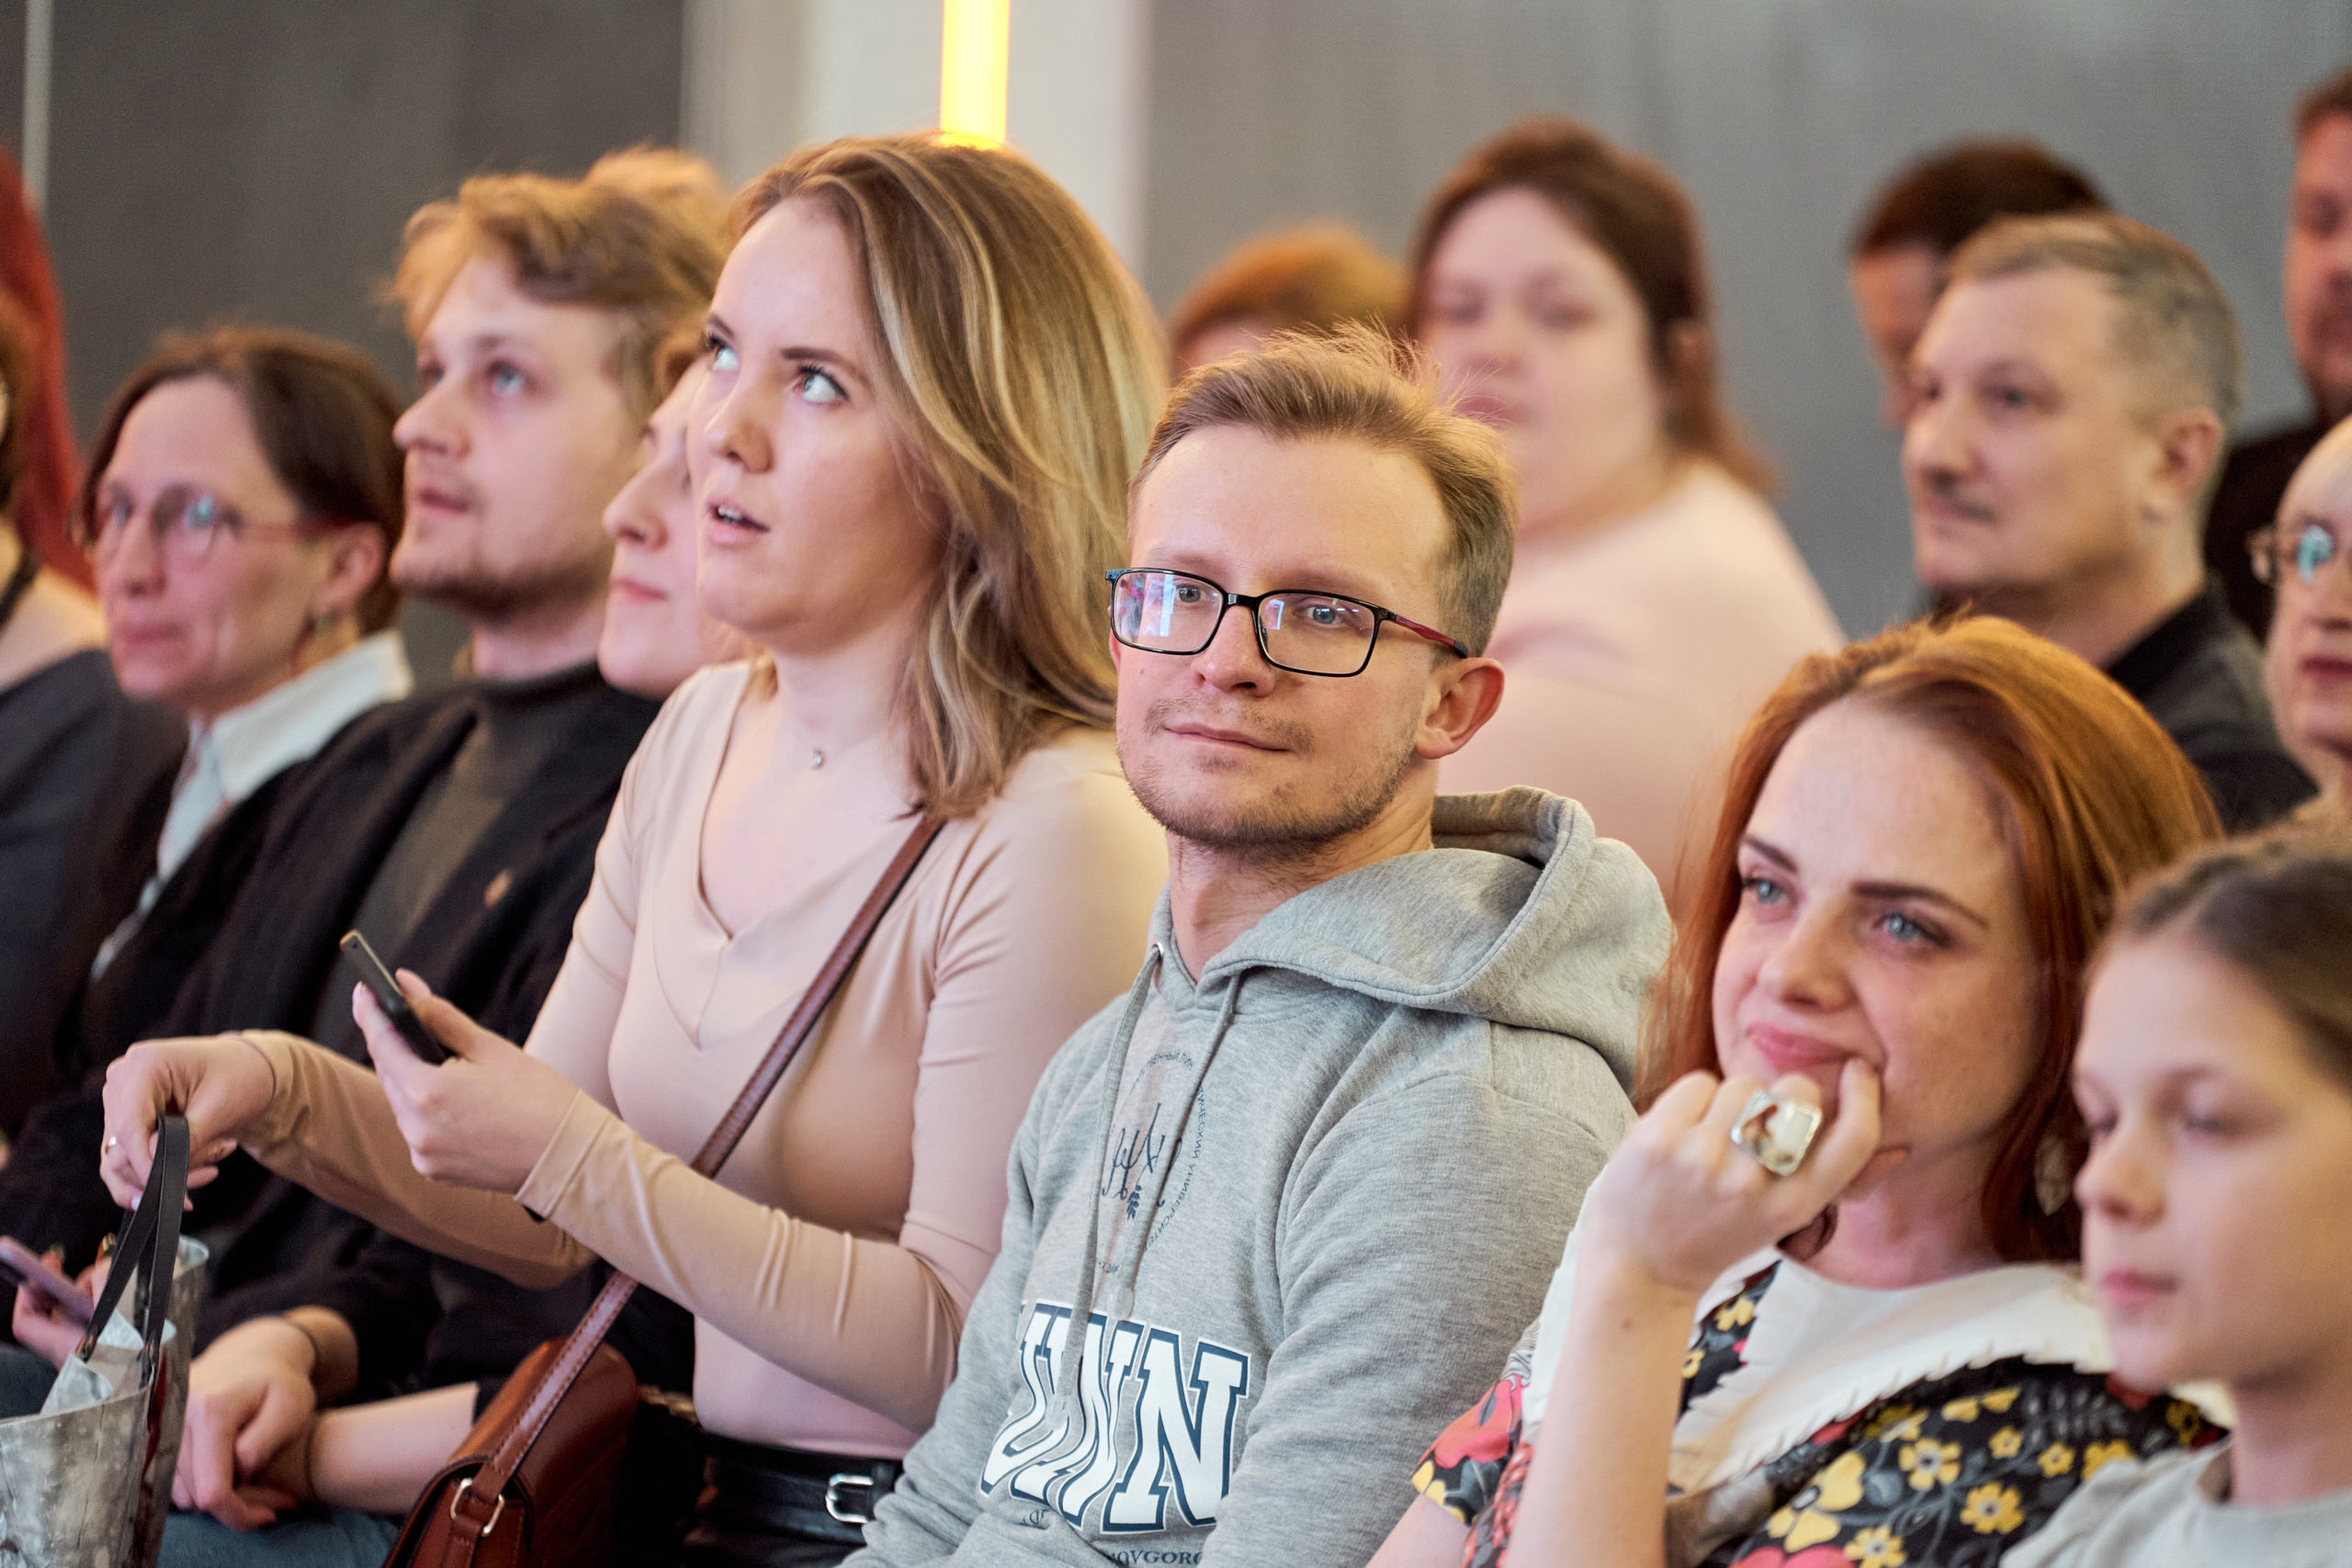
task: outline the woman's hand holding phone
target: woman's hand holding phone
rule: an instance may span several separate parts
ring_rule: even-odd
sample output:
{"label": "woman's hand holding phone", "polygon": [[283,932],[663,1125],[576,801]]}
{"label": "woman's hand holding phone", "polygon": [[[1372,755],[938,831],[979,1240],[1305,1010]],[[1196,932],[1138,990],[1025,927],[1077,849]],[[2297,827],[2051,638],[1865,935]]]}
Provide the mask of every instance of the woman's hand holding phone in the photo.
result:
{"label": "woman's hand holding phone", "polygon": [[354,1012],[417,1171],[439,1182],[512,1194],[522,1187],[580,1092],[562,1074],[470,1020],[461,1010],[434,996],[420,977],[403,968],[396,977],[423,1023],[452,1052],[450,1059],[437,1066],[417,1059],[366,987],[354,987]]}
{"label": "woman's hand holding phone", "polygon": [[[11,1328],[17,1343],[40,1355],[52,1366],[62,1366],[84,1336],[89,1312],[89,1299],[103,1288],[109,1264],[104,1258],[88,1267],[72,1285],[85,1298],[78,1314],[30,1279],[15,1291]],[[39,1259],[51,1271],[62,1265],[62,1252],[52,1248]]]}

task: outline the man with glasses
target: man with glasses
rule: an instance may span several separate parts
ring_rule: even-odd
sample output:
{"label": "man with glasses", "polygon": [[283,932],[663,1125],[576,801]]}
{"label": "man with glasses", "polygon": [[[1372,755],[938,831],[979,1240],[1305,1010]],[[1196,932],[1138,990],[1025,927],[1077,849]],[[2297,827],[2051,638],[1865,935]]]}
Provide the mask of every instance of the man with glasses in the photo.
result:
{"label": "man with glasses", "polygon": [[2310,809],[2313,818],[2352,829],[2352,420],[2346,420],[2321,439],[2292,478],[2274,526],[2257,531],[2249,541],[2251,567],[2277,596],[2267,647],[2267,671],[2269,694],[2287,745],[2321,784],[2321,797]]}
{"label": "man with glasses", "polygon": [[2173,237],[2113,213],[2004,219],[1973,236],[1951,258],[1949,281],[1912,355],[1912,400],[1903,456],[1918,579],[1939,598],[2008,617],[2099,665],[2143,705],[2201,772],[2226,826],[2241,831],[2277,818],[2311,794],[2312,784],[2280,746],[2263,692],[2259,650],[2209,581],[2199,545],[2206,501],[2243,383],[2238,333],[2225,296],[2198,258]]}
{"label": "man with glasses", "polygon": [[1436,769],[1489,718],[1503,693],[1500,667],[1481,656],[1511,565],[1514,523],[1501,450],[1485,428],[1442,412],[1370,341],[1291,343],[1205,371],[1165,412],[1130,493],[1129,559],[1110,583],[1121,759],[1138,798],[1168,831],[1171,877],[1136,987],[1074,1036],[1042,1080],[1014,1147],[1001,1253],[967,1315],[956,1382],[868,1531],[864,1562],[1362,1563],[1403,1508],[1391,1477],[1494,1374],[1533,1314],[1584,1189],[1625,1130],[1637,1011],[1668,938],[1662,901],[1650,874],[1573,803],[1535,791],[1439,798]]}

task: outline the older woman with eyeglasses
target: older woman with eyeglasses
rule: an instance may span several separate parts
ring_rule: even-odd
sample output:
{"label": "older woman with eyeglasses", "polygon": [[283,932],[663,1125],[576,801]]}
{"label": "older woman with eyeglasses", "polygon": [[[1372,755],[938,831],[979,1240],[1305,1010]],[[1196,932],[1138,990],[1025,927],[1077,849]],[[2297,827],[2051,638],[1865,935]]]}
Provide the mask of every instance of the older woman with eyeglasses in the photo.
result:
{"label": "older woman with eyeglasses", "polygon": [[106,627],[94,598],[79,583],[87,565],[64,547],[62,518],[44,514],[44,453],[37,437],[55,384],[40,373],[40,330],[33,317],[0,295],[0,886],[8,896],[0,901],[0,1139],[15,1139],[28,1113],[56,1083],[53,1038],[104,923],[137,884],[137,869],[120,866],[105,850],[127,837],[137,802],[168,782],[185,734],[166,713],[125,700],[106,656]]}
{"label": "older woman with eyeglasses", "polygon": [[287,774],[365,709],[408,694],[413,680],[392,622],[399,602],[385,568],[401,529],[403,463],[390,434],[399,406],[388,384],[356,349],[309,334],[232,327],[168,341],[117,390],[94,444],[77,525],[94,565],[114,672],[126,694],[167,706],[187,720],[189,744],[164,812],[145,886],[99,952],[92,975],[107,1017],[89,1021],[81,1066],[99,1066],[157,1021],[226,900],[220,897]]}
{"label": "older woman with eyeglasses", "polygon": [[2319,795],[2303,808],[2304,817],[2352,826],[2352,419],[2338,424],[2312,450],[2289,485],[2276,524],[2248,537],[2256,575],[2276,592],[2276,604],[2267,642],[2266,671],[2271,705],[2285,744],[2321,786]]}
{"label": "older woman with eyeglasses", "polygon": [[[238,327],[167,340],[117,391],[96,435],[75,525],[95,569],[107,659],[119,690],[185,721],[186,748],[177,769],[118,778],[116,786],[137,801],[85,849],[101,863],[100,885],[42,914],[69,931],[70,964],[90,967],[46,1027],[47,1068],[68,1084],[110,1060],[158,1023],[217,926],[258,844],[270,805],[306,760],[361,711],[408,694],[412,677],[391,622],[398,602],[384,568],[401,525],[401,457],[390,435],[398,406],[387,383],[355,348],[305,334]],[[32,1106],[23,1139],[86,1141],[87,1128],[59,1125],[62,1110]],[[11,1215],[4,1224],[28,1241],[56,1235],[57,1214]]]}

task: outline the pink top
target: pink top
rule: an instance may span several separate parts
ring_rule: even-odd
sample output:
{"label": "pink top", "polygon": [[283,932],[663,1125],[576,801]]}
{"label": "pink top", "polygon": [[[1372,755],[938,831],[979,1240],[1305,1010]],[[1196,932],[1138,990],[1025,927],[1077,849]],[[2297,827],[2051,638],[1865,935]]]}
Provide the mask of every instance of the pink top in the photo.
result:
{"label": "pink top", "polygon": [[1030,754],[981,812],[945,828],[889,912],[828,1014],[715,1183],[687,1168],[912,824],[894,821],[827,885],[728,935],[702,896],[697,840],[750,666],[699,673],[669,702],[628,771],[564,965],[527,1046],[582,1090],[515,1197],[436,1186],[415,1174],[371,1074],[291,1036],[254,1034],[278,1075],[272,1111],[245,1145],[271,1166],[419,1242],[535,1284],[563,1277],[594,1252],[697,1314],[696,1404],[703,1425],[728,1438],[866,1456],[899,1456],[926,1426],[952,1372],[964,1314],[999,1247],[1008,1148],[1038,1076],[1068,1034],[1132,982],[1165,870],[1163,839],[1127,790],[1107,734],[1075,730]]}
{"label": "pink top", "polygon": [[1844,640],[1834,616],[1778,518],[1761,500],[1712,462],[1697,461],[1657,504],[1597,532],[1563,542],[1522,541],[1488,651],[1506,667],[1505,698],[1494,720],[1442,769],[1442,790],[1467,794],[1530,784],[1581,801],[1602,834],[1627,841],[1657,875],[1678,914],[1684,901],[1677,873],[1694,875],[1712,828],[1731,750],[1751,712],[1804,654],[1836,649]]}

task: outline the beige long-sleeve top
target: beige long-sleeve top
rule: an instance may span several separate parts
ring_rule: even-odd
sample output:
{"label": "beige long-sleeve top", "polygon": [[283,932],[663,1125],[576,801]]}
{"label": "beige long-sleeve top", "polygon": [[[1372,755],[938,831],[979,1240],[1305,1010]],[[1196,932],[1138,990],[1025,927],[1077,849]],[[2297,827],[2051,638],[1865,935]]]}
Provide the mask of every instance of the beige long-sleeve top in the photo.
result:
{"label": "beige long-sleeve top", "polygon": [[1165,869],[1164,841],[1126,789],[1108,736],[1076,731],[1033,752],[982,811],[943,830],[795,1065],[715,1181],[694,1175],[687,1163],[734,1099],[911,825],[895,821],[826,884],[729,936],[702,897],[699,835],[749,670],[740,664],[698,674],[670,701],[627,772],[568,956],[526,1047],[581,1086],[579,1097],[514,1197],[437,1186],[416,1174],[371,1073],[292,1036],[253,1034],[278,1077],[272,1110],[245,1143],[266,1164],[416,1242],[534,1285],[553,1282],[598,1255],[697,1314],[696,1407],[707,1427],[734,1438],[865,1456],[897,1457],[925,1427],[950,1377],[963,1314],[999,1247],[1008,1147],[1039,1074],[1065,1037],[1131,983]]}
{"label": "beige long-sleeve top", "polygon": [[1651,868],[1678,912],[1709,838],[1733,746],[1753,710],[1803,655],[1840,647],[1842,633],[1804,561],[1770,507],[1717,465],[1698,459],[1657,504],[1593,534],[1564,541],[1523,540],[1487,651],[1506,668],[1505,696],[1493,720],[1442,768],[1442,790],[1474,794],[1529,784],[1580,801],[1601,834],[1628,842]]}

